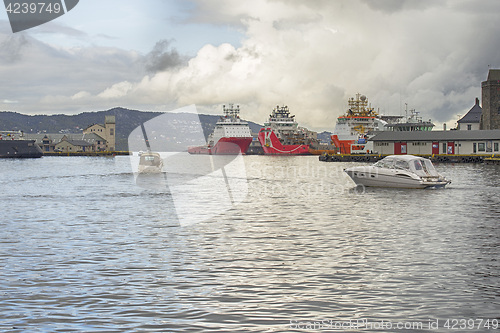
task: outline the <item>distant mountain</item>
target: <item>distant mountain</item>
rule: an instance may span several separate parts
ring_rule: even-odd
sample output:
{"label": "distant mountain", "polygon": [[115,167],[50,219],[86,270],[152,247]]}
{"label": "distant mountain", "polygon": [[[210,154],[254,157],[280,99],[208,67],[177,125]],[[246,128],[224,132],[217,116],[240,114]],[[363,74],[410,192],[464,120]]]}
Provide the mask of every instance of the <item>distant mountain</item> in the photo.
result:
{"label": "distant mountain", "polygon": [[317,138],[322,142],[327,143],[329,144],[331,140],[331,136],[333,133],[326,131],[322,132],[317,134]]}
{"label": "distant mountain", "polygon": [[[15,112],[0,112],[0,131],[18,130],[27,133],[80,133],[89,126],[95,124],[104,124],[105,116],[114,115],[116,119],[116,146],[117,150],[128,150],[128,137],[131,132],[142,123],[162,114],[161,112],[155,112],[132,110],[119,107],[105,111],[86,112],[75,115],[26,115]],[[212,132],[219,117],[215,115],[208,115],[200,114],[199,117],[206,138]],[[252,132],[258,132],[262,126],[253,122],[248,122]]]}

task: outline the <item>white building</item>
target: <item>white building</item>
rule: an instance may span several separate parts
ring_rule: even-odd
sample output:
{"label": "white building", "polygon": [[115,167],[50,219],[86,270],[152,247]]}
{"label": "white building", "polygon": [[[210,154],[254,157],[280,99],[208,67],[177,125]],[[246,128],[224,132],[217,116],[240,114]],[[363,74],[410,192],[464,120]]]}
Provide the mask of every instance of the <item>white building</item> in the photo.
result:
{"label": "white building", "polygon": [[487,155],[500,154],[500,130],[453,130],[449,131],[433,131],[423,132],[419,131],[409,132],[404,132],[382,131],[369,140],[374,142],[374,152],[382,155],[403,154],[428,155],[439,154],[476,155]]}

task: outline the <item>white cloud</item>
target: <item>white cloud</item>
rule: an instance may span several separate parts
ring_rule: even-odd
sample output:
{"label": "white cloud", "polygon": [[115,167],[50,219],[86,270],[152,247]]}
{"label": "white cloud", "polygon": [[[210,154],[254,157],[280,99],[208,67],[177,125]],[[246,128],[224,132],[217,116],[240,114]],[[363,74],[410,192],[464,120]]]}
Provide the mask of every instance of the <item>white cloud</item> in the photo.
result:
{"label": "white cloud", "polygon": [[[5,69],[0,63],[0,71],[14,77],[19,71],[16,66],[25,66],[36,72],[33,78],[23,77],[26,81],[35,83],[31,96],[37,88],[44,95],[37,98],[45,108],[77,110],[118,105],[131,108],[156,109],[165,105],[178,106],[194,104],[201,110],[213,110],[215,105],[232,102],[241,104],[243,118],[262,123],[275,105],[287,104],[301,124],[318,129],[333,129],[337,117],[345,111],[348,98],[359,92],[367,95],[373,106],[388,114],[399,114],[404,103],[437,122],[456,120],[456,114],[464,114],[474,103],[474,97],[480,97],[480,82],[485,80],[489,66],[500,68],[499,41],[496,37],[500,31],[492,8],[499,8],[493,0],[476,3],[472,6],[470,1],[423,1],[418,4],[408,1],[369,1],[361,0],[339,1],[257,0],[250,5],[236,1],[197,0],[186,24],[206,24],[233,25],[246,35],[239,46],[224,43],[216,45],[206,44],[186,63],[162,57],[177,54],[165,47],[155,58],[177,66],[157,66],[161,71],[147,74],[145,67],[146,56],[114,48],[90,47],[67,50],[49,47],[28,39],[29,49],[24,40],[12,42],[10,47],[26,57],[24,61]],[[27,62],[43,62],[47,70],[37,69]],[[23,100],[13,89],[6,99]],[[26,100],[36,105],[36,98]]]}
{"label": "white cloud", "polygon": [[386,2],[371,3],[369,7],[362,1],[337,2],[319,1],[308,6],[294,1],[257,1],[250,7],[231,2],[199,1],[195,17],[201,21],[231,22],[236,16],[244,27],[247,37],[238,49],[226,43],[218,46],[207,45],[183,68],[159,73],[138,82],[136,92],[150,91],[149,98],[161,102],[170,99],[181,105],[194,103],[202,108],[229,102],[242,103],[243,117],[262,123],[271,109],[277,104],[288,104],[300,123],[317,128],[333,128],[336,117],[345,111],[348,98],[358,92],[366,94],[374,106],[389,114],[399,114],[401,105],[406,102],[425,116],[440,121],[454,120],[456,114],[473,105],[475,97],[480,94],[480,82],[487,74],[486,62],[500,61],[496,51],[486,56],[476,48],[483,47],[493,51],[498,45],[496,40],[488,37],[493,31],[484,33],[479,24],[482,18],[474,13],[454,8],[452,2],[428,2],[415,6],[410,3]]}
{"label": "white cloud", "polygon": [[99,98],[108,99],[116,99],[121,98],[125,96],[132,90],[133,86],[132,84],[127,81],[125,81],[113,85],[112,87],[108,88],[98,95]]}
{"label": "white cloud", "polygon": [[75,100],[88,98],[92,96],[91,95],[89,92],[85,91],[81,91],[71,96],[71,99]]}

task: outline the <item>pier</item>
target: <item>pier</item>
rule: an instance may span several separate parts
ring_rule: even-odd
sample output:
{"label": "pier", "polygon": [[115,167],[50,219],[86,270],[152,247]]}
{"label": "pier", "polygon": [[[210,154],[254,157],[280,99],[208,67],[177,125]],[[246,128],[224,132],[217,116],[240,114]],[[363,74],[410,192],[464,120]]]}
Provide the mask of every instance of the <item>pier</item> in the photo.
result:
{"label": "pier", "polygon": [[[432,162],[441,163],[479,163],[500,164],[500,155],[462,155],[440,154],[429,155],[421,154],[412,154],[414,155],[430,159]],[[319,161],[328,162],[375,162],[389,155],[373,154],[344,154],[326,155],[324,154],[319,157]]]}
{"label": "pier", "polygon": [[500,165],[500,156],[498,157],[489,157],[484,159],[484,162],[487,164],[495,164]]}
{"label": "pier", "polygon": [[104,157],[109,156],[128,155],[132,154],[128,151],[101,151],[99,152],[45,152],[44,151],[43,156],[58,156],[62,157],[73,156],[91,156],[93,157],[98,156],[102,156]]}

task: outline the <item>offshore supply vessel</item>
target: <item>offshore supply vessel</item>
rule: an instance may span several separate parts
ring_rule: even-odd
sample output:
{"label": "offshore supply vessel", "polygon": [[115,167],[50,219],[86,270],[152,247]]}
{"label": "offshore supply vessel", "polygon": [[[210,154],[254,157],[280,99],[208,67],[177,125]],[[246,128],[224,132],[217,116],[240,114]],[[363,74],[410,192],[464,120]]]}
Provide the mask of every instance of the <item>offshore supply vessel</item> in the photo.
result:
{"label": "offshore supply vessel", "polygon": [[418,114],[415,110],[410,110],[410,115],[408,115],[408,110],[406,110],[406,117],[402,116],[388,115],[379,115],[368,103],[367,97],[358,93],[355,98],[349,98],[349,108],[347,112],[338,118],[332,137],[331,135],[332,142],[339,150],[340,154],[356,154],[373,153],[373,143],[367,140],[380,131],[431,131],[434,126],[431,120],[425,121]]}
{"label": "offshore supply vessel", "polygon": [[272,112],[269,118],[268,122],[264,123],[264,127],[259,132],[258,139],[263,149],[265,155],[310,155],[309,148],[310,144],[317,141],[314,133],[302,127],[299,127],[294,115],[290,115],[290,112],[287,106],[277,106]]}
{"label": "offshore supply vessel", "polygon": [[331,138],[333,143],[337,146],[342,154],[369,153],[373,151],[373,143],[367,141],[369,134],[374,132],[386,130],[387,121],[383,120],[375,110],[368,104],[367,97],[358,93],[355,98],[350,98],[348,102],[349,107],[347,112],[343,115],[338,117],[334,132]]}
{"label": "offshore supply vessel", "polygon": [[227,106],[223,105],[223,115],[216,124],[213,132],[209,135],[207,145],[204,146],[188,147],[188,152],[192,154],[229,155],[245,154],[249,146],[253,139],[248,123],[241,120],[239,115],[240,111],[239,106],[234,107],[233,103]]}
{"label": "offshore supply vessel", "polygon": [[43,153],[41,149],[35,142],[35,140],[25,140],[23,137],[23,133],[18,131],[0,131],[0,158],[38,158],[43,156]]}

